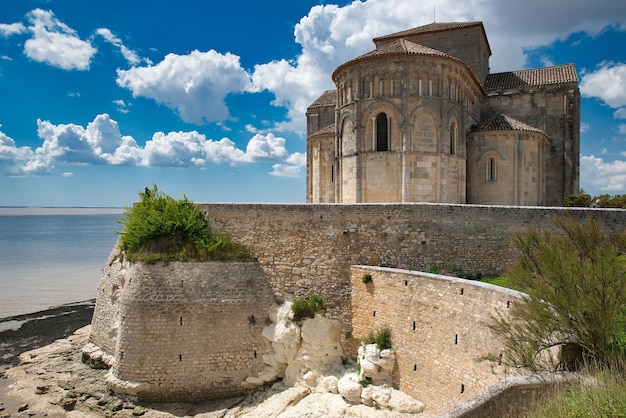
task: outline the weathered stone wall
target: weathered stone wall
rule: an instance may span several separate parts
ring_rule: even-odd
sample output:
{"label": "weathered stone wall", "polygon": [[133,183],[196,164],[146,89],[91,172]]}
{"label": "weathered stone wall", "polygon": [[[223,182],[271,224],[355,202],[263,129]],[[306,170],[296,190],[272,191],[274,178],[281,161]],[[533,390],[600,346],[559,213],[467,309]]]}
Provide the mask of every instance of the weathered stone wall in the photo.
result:
{"label": "weathered stone wall", "polygon": [[547,171],[546,175],[547,205],[562,205],[565,197],[578,192],[579,174],[579,144],[580,128],[579,124],[580,100],[580,95],[577,83],[535,88],[530,92],[525,90],[520,90],[501,92],[490,92],[484,105],[483,120],[496,113],[503,113],[537,128],[542,129],[551,140],[549,151],[545,155]]}
{"label": "weathered stone wall", "polygon": [[98,289],[98,293],[91,325],[90,342],[96,345],[106,353],[112,356],[115,352],[115,348],[120,319],[119,310],[119,301],[121,293],[126,281],[126,271],[130,264],[124,258],[123,253],[120,252],[116,244],[110,254],[104,267]]}
{"label": "weathered stone wall", "polygon": [[[527,205],[545,205],[546,199],[546,165],[545,154],[550,150],[549,140],[543,133],[531,131],[480,131],[469,133],[468,150],[467,193],[467,203]],[[493,178],[489,178],[489,159],[494,161],[494,168]]]}
{"label": "weathered stone wall", "polygon": [[[498,310],[505,315],[511,303],[521,297],[521,293],[479,282],[424,273],[384,268],[358,266],[351,269],[351,289],[352,337],[360,340],[384,327],[391,329],[392,346],[396,353],[397,363],[393,373],[394,386],[418,399],[426,405],[426,411],[430,413],[440,413],[480,393],[485,389],[496,384],[505,377],[505,367],[498,364],[503,350],[502,345],[484,324],[489,321],[490,315]],[[362,276],[367,273],[371,275],[371,282],[363,284]]]}
{"label": "weathered stone wall", "polygon": [[[456,205],[414,203],[407,204],[202,204],[201,209],[215,230],[228,233],[236,240],[251,249],[265,272],[276,297],[287,300],[308,296],[314,292],[322,294],[329,308],[326,316],[342,320],[342,336],[351,331],[350,307],[350,265],[393,266],[403,264],[412,269],[427,271],[432,267],[456,267],[470,274],[500,275],[515,256],[515,251],[511,245],[511,239],[515,233],[531,228],[555,230],[551,217],[564,213],[581,220],[590,214],[600,217],[611,230],[622,232],[626,223],[626,211],[605,209],[601,210],[530,207]],[[350,352],[355,349],[354,341],[344,340],[344,349]]]}
{"label": "weathered stone wall", "polygon": [[[462,284],[454,281],[444,283],[409,275],[411,279],[388,278],[384,287],[398,293],[389,296],[378,287],[383,278],[374,281],[372,295],[351,274],[351,265],[392,266],[403,264],[414,270],[427,270],[433,266],[459,268],[469,273],[500,274],[516,255],[509,241],[515,233],[530,228],[555,231],[550,218],[563,213],[582,220],[588,216],[600,217],[611,231],[623,232],[626,221],[626,210],[605,210],[428,204],[201,204],[201,209],[215,231],[226,232],[253,251],[259,263],[178,263],[151,265],[128,263],[115,247],[105,268],[97,299],[90,341],[116,358],[112,371],[117,386],[128,383],[130,392],[145,400],[194,399],[238,394],[241,390],[240,383],[263,368],[261,358],[266,346],[260,333],[272,302],[308,296],[314,292],[322,294],[327,306],[326,317],[340,320],[344,353],[355,356],[361,330],[382,322],[393,323],[398,343],[403,358],[395,375],[400,388],[429,404],[453,405],[487,386],[486,363],[473,363],[476,357],[485,354],[477,348],[493,342],[481,329],[477,319],[484,318],[484,308],[506,304],[476,283]],[[353,313],[355,301],[361,302],[370,298],[365,316]],[[450,382],[419,380],[435,370]],[[393,311],[399,303],[407,309]],[[483,310],[473,307],[477,299]]]}
{"label": "weathered stone wall", "polygon": [[92,332],[91,342],[109,348],[112,339],[115,344],[115,358],[109,382],[116,391],[133,395],[142,401],[195,400],[243,394],[242,384],[247,377],[263,369],[262,355],[267,350],[261,331],[268,318],[269,307],[276,301],[263,271],[257,262],[175,262],[167,265],[135,263],[127,265],[116,311],[118,323],[110,326],[118,329],[114,338],[102,337],[103,325],[112,318],[97,306],[94,318],[95,328]]}

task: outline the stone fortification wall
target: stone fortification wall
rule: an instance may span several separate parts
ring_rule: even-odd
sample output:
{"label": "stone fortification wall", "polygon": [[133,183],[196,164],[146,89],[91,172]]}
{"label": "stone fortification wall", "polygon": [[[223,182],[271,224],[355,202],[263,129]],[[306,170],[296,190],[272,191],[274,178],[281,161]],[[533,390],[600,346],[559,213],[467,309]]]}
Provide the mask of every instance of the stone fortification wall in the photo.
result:
{"label": "stone fortification wall", "polygon": [[[418,272],[360,266],[351,268],[352,314],[353,338],[362,339],[384,327],[391,328],[392,346],[396,353],[397,363],[393,373],[394,386],[425,403],[427,412],[438,414],[482,392],[505,378],[505,367],[500,364],[503,347],[484,324],[489,321],[490,315],[497,310],[506,315],[510,305],[522,295],[518,292],[479,282]],[[366,273],[371,275],[371,281],[365,284],[362,279]]]}
{"label": "stone fortification wall", "polygon": [[[263,369],[262,356],[266,348],[261,334],[271,303],[322,293],[327,306],[326,317],[341,320],[342,347],[346,355],[355,355],[362,329],[392,317],[399,348],[408,347],[395,377],[401,388],[428,404],[452,405],[488,385],[485,364],[473,361],[490,339],[480,331],[479,320],[486,313],[473,306],[474,299],[491,308],[506,303],[473,284],[463,284],[463,295],[457,282],[446,285],[428,279],[409,278],[387,285],[398,294],[390,296],[374,283],[375,294],[363,293],[363,283],[356,296],[350,292],[355,288],[350,270],[352,265],[395,266],[402,264],[414,270],[426,270],[434,266],[459,268],[469,273],[500,274],[515,256],[510,243],[513,234],[531,227],[554,231],[551,216],[566,213],[581,220],[588,216],[601,217],[610,230],[622,232],[626,223],[626,211],[577,209],[429,204],[201,204],[201,209],[215,231],[225,232],[252,250],[259,263],[178,263],[150,265],[127,262],[115,247],[104,269],[93,319],[90,341],[115,358],[108,383],[117,391],[134,395],[143,400],[199,399],[241,393],[241,382]],[[371,298],[365,317],[352,311],[354,302],[366,298]],[[401,300],[406,309],[393,314],[391,306]],[[438,375],[447,376],[449,384],[437,379]]]}
{"label": "stone fortification wall", "polygon": [[[395,266],[401,263],[414,270],[427,270],[432,267],[457,267],[468,273],[491,276],[500,275],[514,258],[515,252],[510,244],[512,236],[517,232],[532,228],[555,230],[551,219],[554,215],[567,213],[582,220],[590,213],[603,218],[609,229],[622,232],[626,223],[626,211],[527,207],[456,205],[415,203],[405,204],[202,204],[201,209],[215,230],[225,232],[251,249],[264,270],[277,297],[286,300],[307,296],[314,292],[322,294],[329,308],[327,316],[342,320],[342,335],[350,331],[351,324],[349,312],[350,296],[349,270],[351,265]],[[353,350],[355,346],[348,347],[344,342],[344,349]]]}
{"label": "stone fortification wall", "polygon": [[[125,267],[113,269],[120,273],[103,279],[102,291],[117,289],[108,295],[99,295],[96,307],[90,341],[109,351],[113,345],[115,357],[108,380],[109,385],[117,392],[130,394],[143,401],[184,400],[196,400],[243,394],[242,382],[249,376],[263,369],[262,355],[267,350],[261,331],[268,318],[269,307],[276,301],[262,268],[256,262],[175,262],[167,265],[161,264],[125,263]],[[117,294],[115,307],[108,301]]]}
{"label": "stone fortification wall", "polygon": [[119,306],[119,300],[121,293],[126,281],[126,271],[130,264],[124,259],[124,255],[119,250],[116,244],[112,250],[103,269],[101,279],[99,284],[95,307],[91,325],[90,342],[94,344],[107,354],[111,356],[115,353],[115,348],[120,321]]}

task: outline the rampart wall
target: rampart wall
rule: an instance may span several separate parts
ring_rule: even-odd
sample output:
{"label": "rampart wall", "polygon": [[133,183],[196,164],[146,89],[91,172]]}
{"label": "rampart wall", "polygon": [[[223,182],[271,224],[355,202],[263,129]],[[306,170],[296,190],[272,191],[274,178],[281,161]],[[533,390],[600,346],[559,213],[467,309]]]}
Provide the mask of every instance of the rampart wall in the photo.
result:
{"label": "rampart wall", "polygon": [[[425,404],[427,412],[438,414],[481,393],[506,377],[502,343],[495,338],[485,324],[489,322],[490,315],[498,311],[506,316],[509,308],[522,294],[511,290],[475,281],[435,275],[427,273],[375,267],[356,266],[351,269],[352,323],[352,336],[360,340],[386,326],[391,330],[393,348],[396,353],[397,363],[392,376],[395,387],[411,395]],[[371,275],[371,281],[364,284],[362,276],[367,273]]]}
{"label": "rampart wall", "polygon": [[[132,395],[143,401],[184,400],[198,400],[239,395],[243,393],[242,381],[264,369],[262,357],[267,347],[262,335],[270,307],[275,301],[272,291],[260,266],[255,262],[174,262],[166,265],[134,263],[112,269],[122,275],[104,275],[94,314],[90,341],[114,355],[115,359],[108,382],[116,392]],[[117,299],[111,303],[111,295],[105,293],[116,288]],[[123,263],[120,257],[114,257],[113,264]]]}
{"label": "rampart wall", "polygon": [[[323,295],[329,308],[326,315],[342,320],[342,336],[351,331],[350,265],[393,266],[401,264],[411,269],[427,271],[432,267],[455,267],[473,275],[498,276],[516,256],[510,241],[515,233],[533,228],[556,232],[551,217],[565,214],[581,220],[588,216],[598,216],[613,231],[623,231],[626,226],[626,211],[606,209],[596,210],[573,208],[461,205],[416,203],[411,204],[202,204],[201,209],[215,230],[225,232],[252,250],[262,267],[277,298],[286,299],[309,296],[313,291]],[[348,339],[343,341],[346,352],[355,351],[358,341]]]}
{"label": "rampart wall", "polygon": [[[395,382],[398,387],[429,405],[429,411],[440,411],[477,394],[501,377],[492,362],[476,360],[498,352],[497,344],[481,322],[496,308],[505,309],[512,296],[480,283],[455,279],[442,280],[428,274],[365,266],[405,266],[413,270],[426,270],[432,266],[456,267],[473,274],[499,275],[515,257],[510,238],[517,232],[532,228],[555,231],[551,218],[562,213],[582,220],[587,216],[599,216],[610,230],[622,232],[626,223],[626,211],[430,204],[356,204],[352,205],[286,204],[201,204],[201,208],[214,230],[227,233],[253,251],[259,262],[239,263],[177,263],[150,265],[126,262],[119,250],[114,248],[104,269],[93,319],[90,341],[115,358],[112,369],[114,390],[148,400],[213,398],[241,393],[241,381],[261,370],[264,345],[261,332],[271,303],[322,293],[327,306],[326,316],[342,321],[342,344],[345,355],[354,356],[361,337],[384,324],[392,327],[395,348],[399,351]],[[375,279],[367,287],[361,280],[363,270],[371,270]]]}

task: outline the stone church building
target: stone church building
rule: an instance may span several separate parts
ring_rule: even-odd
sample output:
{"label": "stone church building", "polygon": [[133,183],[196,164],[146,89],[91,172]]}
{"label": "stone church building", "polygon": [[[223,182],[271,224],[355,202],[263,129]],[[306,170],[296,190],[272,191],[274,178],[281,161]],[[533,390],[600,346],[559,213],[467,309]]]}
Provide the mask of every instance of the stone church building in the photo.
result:
{"label": "stone church building", "polygon": [[435,23],[374,39],[375,49],[339,66],[331,76],[337,89],[324,92],[307,110],[307,203],[422,202],[561,206],[566,195],[579,193],[579,171],[580,99],[576,69],[573,64],[492,74],[489,69],[490,48],[482,22],[456,22],[452,23]]}

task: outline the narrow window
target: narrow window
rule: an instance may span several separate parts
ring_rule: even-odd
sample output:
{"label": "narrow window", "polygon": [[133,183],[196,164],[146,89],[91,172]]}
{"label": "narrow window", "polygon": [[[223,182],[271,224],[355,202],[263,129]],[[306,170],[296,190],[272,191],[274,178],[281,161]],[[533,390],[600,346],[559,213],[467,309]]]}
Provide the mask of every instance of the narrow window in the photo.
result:
{"label": "narrow window", "polygon": [[450,145],[449,143],[450,150],[450,154],[453,155],[456,153],[457,132],[457,127],[455,122],[451,122],[453,123],[450,126]]}
{"label": "narrow window", "polygon": [[376,119],[376,151],[388,151],[388,124],[387,115],[384,113],[379,113]]}
{"label": "narrow window", "polygon": [[334,183],[334,165],[332,165],[331,168],[331,183]]}
{"label": "narrow window", "polygon": [[495,160],[494,158],[490,158],[487,163],[487,181],[491,182],[495,182],[497,177],[496,169],[497,169]]}

